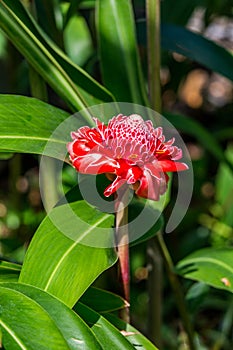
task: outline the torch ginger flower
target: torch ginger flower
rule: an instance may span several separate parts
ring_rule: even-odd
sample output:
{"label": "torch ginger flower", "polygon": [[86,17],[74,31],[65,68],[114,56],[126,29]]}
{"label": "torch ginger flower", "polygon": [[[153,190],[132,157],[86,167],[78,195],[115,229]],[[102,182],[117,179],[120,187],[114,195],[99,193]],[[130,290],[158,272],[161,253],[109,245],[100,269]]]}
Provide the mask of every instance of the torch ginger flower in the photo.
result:
{"label": "torch ginger flower", "polygon": [[106,176],[113,181],[104,191],[104,195],[107,197],[114,193],[124,184],[130,185],[137,195],[146,198],[154,200],[159,200],[160,195],[165,194],[167,187],[167,183],[169,179],[167,172],[185,171],[189,167],[184,163],[176,161],[182,158],[182,150],[173,145],[175,139],[173,138],[165,143],[162,127],[154,128],[151,121],[144,121],[140,115],[134,114],[127,116],[120,114],[111,119],[106,126],[95,117],[96,128],[84,126],[71,133],[72,140],[67,146],[71,163],[78,172],[85,174],[99,174],[106,173]]}

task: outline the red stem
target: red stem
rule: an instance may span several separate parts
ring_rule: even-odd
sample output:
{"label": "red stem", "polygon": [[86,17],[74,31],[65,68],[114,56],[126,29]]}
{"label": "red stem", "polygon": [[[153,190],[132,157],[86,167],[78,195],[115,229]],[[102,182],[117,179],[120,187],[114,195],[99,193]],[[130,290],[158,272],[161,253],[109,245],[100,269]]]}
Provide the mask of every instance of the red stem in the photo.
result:
{"label": "red stem", "polygon": [[[115,214],[116,218],[115,228],[116,234],[116,242],[117,250],[119,261],[119,271],[120,277],[119,275],[121,286],[122,284],[123,295],[128,304],[130,300],[130,275],[129,250],[128,223],[128,208],[127,204],[128,194],[128,189],[122,191],[118,192],[116,199],[116,204],[115,208],[116,210]],[[129,322],[129,304],[121,311],[121,317],[124,321]]]}

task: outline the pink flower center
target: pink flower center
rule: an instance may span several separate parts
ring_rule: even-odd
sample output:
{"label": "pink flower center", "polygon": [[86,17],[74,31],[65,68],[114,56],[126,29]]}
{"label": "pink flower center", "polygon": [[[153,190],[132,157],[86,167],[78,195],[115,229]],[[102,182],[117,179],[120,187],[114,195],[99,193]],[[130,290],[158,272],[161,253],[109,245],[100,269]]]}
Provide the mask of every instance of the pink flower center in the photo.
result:
{"label": "pink flower center", "polygon": [[141,166],[142,164],[151,162],[155,160],[155,158],[160,159],[164,154],[172,156],[173,151],[176,151],[176,148],[171,146],[175,140],[171,140],[167,143],[164,143],[165,139],[162,133],[162,128],[154,129],[151,121],[144,121],[140,115],[134,114],[127,116],[119,115],[111,119],[105,128],[96,125],[103,139],[102,146],[106,149],[111,150],[114,158],[127,160],[128,164]]}

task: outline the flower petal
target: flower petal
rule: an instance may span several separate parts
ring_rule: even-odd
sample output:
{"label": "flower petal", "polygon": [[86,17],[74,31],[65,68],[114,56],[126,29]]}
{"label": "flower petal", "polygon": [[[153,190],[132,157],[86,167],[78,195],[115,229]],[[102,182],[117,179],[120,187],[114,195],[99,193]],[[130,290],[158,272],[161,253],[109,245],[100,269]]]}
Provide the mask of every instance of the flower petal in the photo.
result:
{"label": "flower petal", "polygon": [[104,194],[107,198],[108,197],[112,194],[116,192],[120,187],[126,183],[126,179],[119,177],[118,177],[105,189]]}
{"label": "flower petal", "polygon": [[129,184],[133,184],[138,181],[141,177],[143,173],[142,169],[141,169],[137,166],[130,166],[128,170],[126,175],[127,183]]}
{"label": "flower petal", "polygon": [[170,172],[183,171],[189,169],[187,165],[187,164],[180,162],[175,162],[171,160],[164,160],[162,161],[158,161],[160,167],[161,167],[164,172]]}
{"label": "flower petal", "polygon": [[77,140],[72,142],[71,142],[67,144],[67,148],[70,155],[71,159],[78,156],[81,156],[89,152],[91,148],[87,147],[86,143],[82,141]]}
{"label": "flower petal", "polygon": [[139,179],[140,184],[138,188],[135,192],[138,196],[140,196],[144,198],[152,199],[153,200],[158,201],[161,193],[160,186],[160,180],[153,176],[151,174],[148,170],[145,170],[142,177]]}
{"label": "flower petal", "polygon": [[87,174],[92,174],[111,173],[115,173],[116,169],[120,167],[117,161],[111,158],[105,156],[99,153],[89,153],[82,156],[76,157],[73,161],[73,165],[79,172]]}

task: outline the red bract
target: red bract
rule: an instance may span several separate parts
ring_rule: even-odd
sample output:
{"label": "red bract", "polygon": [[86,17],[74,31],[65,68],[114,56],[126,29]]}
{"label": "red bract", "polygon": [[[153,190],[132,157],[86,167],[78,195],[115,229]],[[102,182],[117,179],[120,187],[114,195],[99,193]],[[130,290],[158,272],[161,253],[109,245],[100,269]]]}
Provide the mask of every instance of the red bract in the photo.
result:
{"label": "red bract", "polygon": [[167,172],[185,171],[188,167],[185,163],[177,162],[182,156],[182,150],[173,145],[175,138],[165,142],[162,127],[154,128],[151,121],[144,121],[141,116],[134,114],[127,116],[120,114],[111,119],[106,126],[95,117],[96,127],[92,128],[85,126],[80,128],[75,132],[71,133],[72,140],[67,146],[72,164],[78,172],[85,174],[99,174],[104,173],[114,181],[105,189],[104,194],[107,197],[116,192],[118,188],[127,183],[133,188],[138,196],[155,200],[159,200],[160,195],[166,192],[168,177]]}

